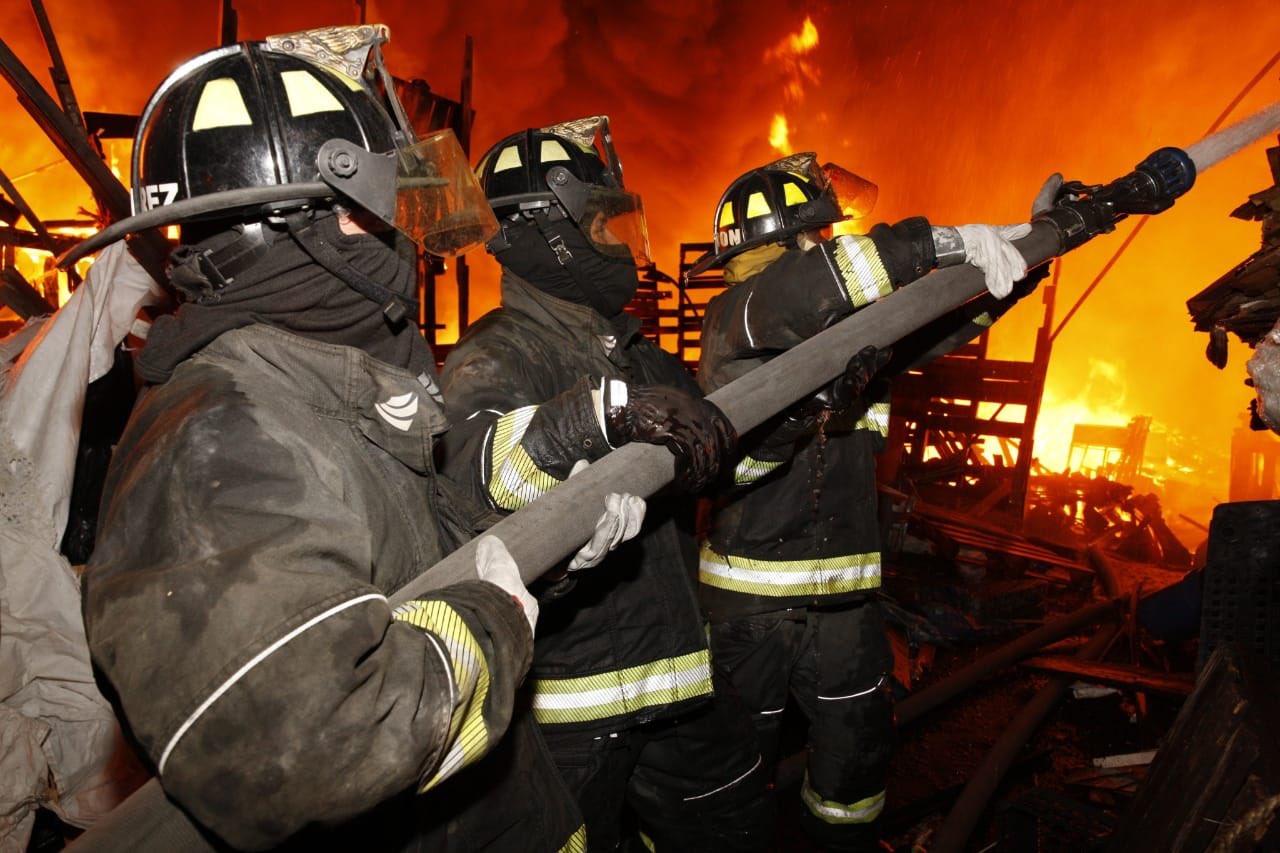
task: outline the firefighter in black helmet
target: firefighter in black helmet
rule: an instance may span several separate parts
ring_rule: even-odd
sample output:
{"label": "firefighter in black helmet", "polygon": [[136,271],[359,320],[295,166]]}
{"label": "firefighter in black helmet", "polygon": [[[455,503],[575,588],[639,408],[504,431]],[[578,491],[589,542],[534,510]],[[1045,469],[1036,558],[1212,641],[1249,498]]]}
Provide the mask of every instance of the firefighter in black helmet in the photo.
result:
{"label": "firefighter in black helmet", "polygon": [[823,850],[879,851],[878,828],[893,737],[891,655],[873,593],[881,584],[874,457],[884,446],[889,416],[886,378],[901,366],[919,363],[974,336],[1015,301],[1009,294],[1027,270],[1009,240],[1027,233],[1029,226],[941,228],[919,218],[871,228],[868,235],[830,236],[833,223],[866,216],[875,200],[875,185],[831,165],[819,168],[813,154],[798,154],[745,173],[730,184],[714,211],[714,246],[690,274],[722,266],[728,289],[709,302],[702,327],[699,382],[708,393],[939,265],[967,261],[983,268],[990,292],[895,345],[892,354],[869,347],[852,357],[843,376],[745,437],[732,488],[718,497],[699,564],[699,596],[709,620],[715,666],[752,708],[766,765],[773,772],[784,709],[793,698],[808,721],[808,759],[801,791],[804,828]]}
{"label": "firefighter in black helmet", "polygon": [[[415,326],[416,243],[453,255],[494,232],[491,214],[451,133],[416,138],[403,116],[379,54],[386,28],[372,25],[296,33],[212,50],[183,64],[156,91],[142,115],[133,161],[134,214],[77,249],[75,256],[141,228],[178,222],[183,242],[172,258],[172,281],[186,302],[155,323],[136,368],[148,383],[112,459],[99,538],[82,583],[88,645],[128,724],[169,797],[222,842],[241,849],[265,849],[287,841],[330,849],[401,849],[449,801],[450,777],[492,751],[511,718],[515,691],[529,664],[537,609],[502,541],[490,536],[477,549],[477,580],[450,585],[393,609],[386,598],[473,534],[482,512],[433,470],[432,447],[447,425],[431,352]],[[540,827],[492,822],[489,849],[557,850],[581,837],[580,821],[549,760],[522,778],[540,786]],[[521,737],[516,753],[542,748]]]}
{"label": "firefighter in black helmet", "polygon": [[675,359],[638,333],[638,322],[623,310],[638,286],[637,262],[647,262],[648,248],[640,197],[625,187],[605,116],[513,133],[495,144],[480,160],[476,171],[502,228],[487,245],[502,267],[502,306],[471,325],[445,362],[442,385],[456,426],[446,439],[445,468],[497,511],[516,511],[562,483],[574,469],[629,441],[663,444],[676,456],[678,489],[650,499],[640,535],[605,557],[602,565],[584,577],[570,561],[560,583],[546,590],[531,672],[534,715],[586,819],[591,850],[613,850],[636,820],[654,850],[765,850],[770,842],[764,783],[749,717],[729,696],[714,697],[705,631],[691,582],[696,565],[692,494],[709,486],[734,442],[731,428]]}

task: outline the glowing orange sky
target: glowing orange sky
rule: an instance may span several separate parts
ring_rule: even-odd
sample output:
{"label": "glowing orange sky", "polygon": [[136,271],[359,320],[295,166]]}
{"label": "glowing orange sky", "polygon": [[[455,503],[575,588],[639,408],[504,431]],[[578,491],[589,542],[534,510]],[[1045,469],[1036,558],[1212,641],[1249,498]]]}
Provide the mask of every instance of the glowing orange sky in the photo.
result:
{"label": "glowing orange sky", "polygon": [[[598,112],[610,113],[629,187],[644,195],[656,261],[674,273],[679,241],[708,239],[711,210],[724,186],[738,173],[775,156],[768,140],[773,115],[784,114],[794,150],[813,149],[879,184],[878,221],[922,214],[939,223],[1020,221],[1043,177],[1055,170],[1086,181],[1113,180],[1158,146],[1191,144],[1280,45],[1280,5],[1271,0],[1200,2],[1000,0],[815,3],[652,0],[643,4],[488,0],[452,4],[369,0],[368,17],[393,29],[388,58],[399,76],[424,78],[445,96],[457,96],[464,33],[475,36],[475,154],[512,130]],[[1260,143],[1203,175],[1189,195],[1152,222],[1057,341],[1047,397],[1124,417],[1147,413],[1210,453],[1224,454],[1249,393],[1242,383],[1247,349],[1233,340],[1230,364],[1219,372],[1204,359],[1205,336],[1193,333],[1184,301],[1258,247],[1260,226],[1226,216],[1249,194],[1272,183]],[[180,61],[214,44],[219,3],[115,0],[111,18],[75,0],[46,0],[83,108],[136,113],[159,80]],[[356,20],[350,0],[238,0],[242,38]],[[0,165],[13,177],[59,159],[11,97],[0,97]],[[18,182],[46,218],[65,218],[90,199],[63,165]],[[1129,223],[1065,259],[1058,313],[1060,318],[1133,226]],[[41,77],[47,62],[28,6],[16,0],[0,10],[2,36]],[[1032,297],[1003,320],[993,339],[998,354],[1026,358],[1042,306]],[[821,36],[801,65],[775,53],[779,43],[803,32],[806,16]],[[1280,98],[1280,75],[1274,70],[1233,114],[1241,118]],[[493,305],[491,260],[472,254],[478,272],[473,317]],[[1225,482],[1209,486],[1225,501]]]}

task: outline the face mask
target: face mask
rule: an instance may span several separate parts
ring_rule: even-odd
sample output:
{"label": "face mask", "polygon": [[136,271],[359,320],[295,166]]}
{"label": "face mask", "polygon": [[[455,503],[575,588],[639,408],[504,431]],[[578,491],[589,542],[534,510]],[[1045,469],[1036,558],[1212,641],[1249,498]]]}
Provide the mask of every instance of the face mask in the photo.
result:
{"label": "face mask", "polygon": [[[616,316],[633,297],[638,286],[638,275],[634,260],[628,252],[607,257],[596,250],[586,236],[569,222],[563,221],[546,226],[546,236],[533,224],[506,225],[509,247],[494,254],[502,265],[538,289],[556,298],[591,307],[607,319]],[[559,236],[569,257],[563,265],[547,241],[551,235]]]}

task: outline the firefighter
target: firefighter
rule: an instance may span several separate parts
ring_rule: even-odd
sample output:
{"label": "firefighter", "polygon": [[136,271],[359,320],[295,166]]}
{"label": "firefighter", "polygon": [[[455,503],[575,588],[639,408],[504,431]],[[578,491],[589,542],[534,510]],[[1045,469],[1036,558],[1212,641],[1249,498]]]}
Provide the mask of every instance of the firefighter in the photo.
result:
{"label": "firefighter", "polygon": [[591,851],[612,851],[629,832],[622,829],[623,813],[635,816],[654,850],[764,850],[770,836],[762,772],[749,716],[731,697],[712,698],[711,664],[692,581],[696,565],[692,495],[711,483],[736,437],[722,414],[706,400],[680,363],[638,332],[639,322],[623,311],[638,287],[637,263],[647,263],[648,248],[640,197],[626,190],[606,117],[598,116],[512,134],[495,144],[480,160],[476,172],[502,227],[487,245],[502,267],[501,306],[472,325],[446,359],[442,385],[455,427],[445,439],[445,470],[500,512],[518,510],[565,480],[577,465],[597,460],[615,446],[634,441],[666,445],[675,456],[678,489],[650,499],[640,534],[584,577],[570,561],[558,583],[545,590],[533,664],[534,716],[585,816]]}
{"label": "firefighter", "polygon": [[[830,850],[877,851],[878,822],[885,800],[885,782],[892,745],[891,653],[873,595],[880,584],[875,456],[883,447],[888,427],[887,387],[879,380],[893,369],[890,351],[867,347],[852,358],[843,377],[745,437],[732,489],[718,497],[699,561],[699,596],[709,620],[715,669],[751,706],[769,774],[776,765],[781,721],[790,696],[808,720],[808,761],[801,789],[803,826],[816,844]],[[872,228],[868,235],[831,237],[830,226],[851,210],[867,211],[874,186],[834,166],[818,168],[813,154],[799,154],[750,171],[731,183],[715,209],[714,248],[693,266],[691,275],[722,266],[728,289],[709,301],[702,330],[698,383],[709,393],[791,346],[940,265],[967,261],[983,268],[990,293],[894,346],[894,363],[923,360],[976,335],[1015,300],[1007,298],[1026,265],[1008,240],[1029,232],[1029,226],[939,228],[920,217]],[[841,197],[839,187],[861,187],[860,194]]]}
{"label": "firefighter", "polygon": [[[117,447],[106,486],[101,530],[83,579],[84,620],[93,659],[118,699],[118,708],[169,797],[227,845],[260,850],[288,841],[328,849],[399,849],[457,789],[440,783],[492,751],[512,715],[515,689],[529,665],[537,608],[503,543],[492,535],[478,543],[477,580],[455,583],[392,609],[386,598],[478,530],[484,511],[434,472],[432,447],[447,424],[431,351],[414,324],[417,263],[408,236],[439,247],[449,238],[441,214],[468,216],[437,202],[462,190],[447,172],[450,141],[485,219],[493,221],[452,135],[415,141],[380,58],[386,28],[371,25],[295,33],[211,50],[183,64],[155,92],[141,116],[132,169],[135,214],[78,248],[68,261],[128,232],[180,222],[182,244],[171,257],[171,279],[185,300],[174,315],[158,319],[136,364],[146,388]],[[542,747],[522,732],[504,741],[525,765],[520,780],[539,786],[537,825],[493,819],[490,849],[554,851],[581,841],[581,819]]]}

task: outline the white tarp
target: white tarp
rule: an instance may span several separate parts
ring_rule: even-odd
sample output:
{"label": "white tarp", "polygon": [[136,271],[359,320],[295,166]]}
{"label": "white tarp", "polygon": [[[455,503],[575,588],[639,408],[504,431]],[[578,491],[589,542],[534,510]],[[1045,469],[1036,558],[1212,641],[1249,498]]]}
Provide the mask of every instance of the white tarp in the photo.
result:
{"label": "white tarp", "polygon": [[51,317],[35,319],[0,344],[0,561],[0,853],[25,851],[37,804],[51,809],[70,825],[85,826],[111,809],[141,781],[138,769],[124,745],[113,712],[94,684],[82,622],[78,578],[58,549],[66,523],[82,413],[88,383],[104,375],[113,364],[115,347],[126,337],[142,305],[158,302],[164,294],[120,243],[105,248],[69,301]]}

